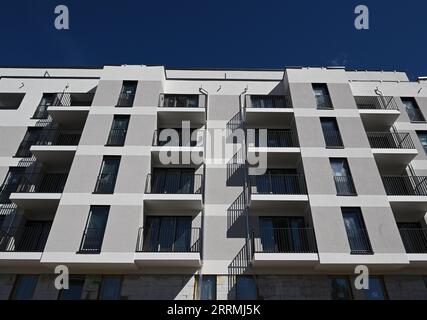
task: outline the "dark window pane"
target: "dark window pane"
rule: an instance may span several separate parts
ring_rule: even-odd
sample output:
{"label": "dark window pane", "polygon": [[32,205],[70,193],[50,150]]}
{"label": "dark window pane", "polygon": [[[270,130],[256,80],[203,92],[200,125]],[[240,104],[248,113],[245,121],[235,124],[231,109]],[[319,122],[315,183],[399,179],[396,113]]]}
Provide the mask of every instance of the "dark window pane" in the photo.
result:
{"label": "dark window pane", "polygon": [[84,282],[84,278],[78,277],[70,277],[69,282],[69,289],[62,289],[59,296],[59,300],[77,300],[81,299],[83,290]]}
{"label": "dark window pane", "polygon": [[417,131],[417,134],[421,144],[426,154],[427,154],[427,131]]}
{"label": "dark window pane", "polygon": [[377,277],[370,277],[369,280],[369,289],[363,289],[364,293],[367,300],[385,300],[386,298],[385,288],[382,279]]}
{"label": "dark window pane", "polygon": [[335,300],[347,300],[352,299],[352,296],[350,284],[348,279],[346,278],[332,278],[331,281],[331,291],[332,299]]}
{"label": "dark window pane", "polygon": [[95,193],[113,193],[114,191],[115,185],[120,164],[120,157],[104,157],[100,170],[97,182],[95,188]]}
{"label": "dark window pane", "polygon": [[331,109],[333,108],[329,94],[329,92],[326,84],[313,84],[313,90],[318,110],[319,109]]}
{"label": "dark window pane", "polygon": [[321,124],[324,137],[326,146],[329,147],[342,147],[343,145],[342,141],[337,122],[335,118],[321,118]]}
{"label": "dark window pane", "polygon": [[13,292],[11,298],[11,300],[31,300],[33,296],[35,288],[37,284],[38,276],[36,275],[19,275],[21,276],[17,276],[17,278]]}
{"label": "dark window pane", "polygon": [[80,252],[87,253],[99,253],[101,249],[103,240],[108,217],[109,210],[109,206],[92,206],[90,211],[88,220],[86,228],[83,236],[81,245]]}
{"label": "dark window pane", "polygon": [[370,243],[367,231],[365,227],[362,215],[359,208],[343,208],[342,210],[345,227],[350,247],[352,253],[357,254],[366,254],[372,252]]}
{"label": "dark window pane", "polygon": [[130,117],[128,116],[127,116],[118,115],[114,116],[108,139],[107,141],[107,145],[112,146],[124,146],[127,131]]}
{"label": "dark window pane", "polygon": [[137,86],[137,81],[124,81],[122,87],[120,95],[118,101],[117,106],[120,107],[132,107],[133,105],[135,95]]}
{"label": "dark window pane", "polygon": [[103,277],[100,289],[99,298],[101,300],[116,300],[120,299],[121,291],[121,284],[122,280],[120,276],[109,276],[107,277]]}
{"label": "dark window pane", "polygon": [[256,285],[255,280],[253,277],[249,276],[238,276],[236,281],[236,299],[239,300],[256,300],[257,298],[257,289]]}
{"label": "dark window pane", "polygon": [[216,276],[212,275],[204,275],[198,279],[201,280],[200,287],[200,300],[216,300]]}

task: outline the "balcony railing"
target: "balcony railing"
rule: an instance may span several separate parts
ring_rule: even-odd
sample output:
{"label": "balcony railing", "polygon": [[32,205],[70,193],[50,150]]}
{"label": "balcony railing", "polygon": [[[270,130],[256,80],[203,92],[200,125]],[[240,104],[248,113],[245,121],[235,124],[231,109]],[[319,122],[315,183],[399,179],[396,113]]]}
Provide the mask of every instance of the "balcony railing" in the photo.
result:
{"label": "balcony railing", "polygon": [[145,193],[150,194],[203,194],[203,174],[176,174],[156,175],[148,174],[146,184]]}
{"label": "balcony railing", "polygon": [[51,227],[41,226],[25,226],[20,228],[16,228],[4,229],[0,230],[0,252],[43,252],[48,236]]}
{"label": "balcony railing", "polygon": [[250,176],[251,190],[252,194],[279,194],[296,195],[300,195],[307,194],[307,192],[304,175],[270,174],[263,175],[254,175]]}
{"label": "balcony railing", "polygon": [[352,177],[350,176],[334,176],[334,180],[337,192],[337,195],[344,196],[352,196],[356,195],[356,192]]}
{"label": "balcony railing", "polygon": [[350,230],[348,229],[346,230],[349,243],[351,252],[351,254],[372,254],[372,249],[369,238],[368,233],[366,229],[354,229]]}
{"label": "balcony railing", "polygon": [[416,149],[409,133],[405,132],[397,132],[399,133],[391,132],[367,132],[368,139],[370,144],[371,148],[388,149]]}
{"label": "balcony railing", "polygon": [[123,146],[125,142],[127,131],[127,129],[111,129],[107,140],[107,146]]}
{"label": "balcony railing", "polygon": [[185,229],[177,231],[171,229],[170,232],[156,232],[148,228],[139,228],[136,250],[136,252],[200,252],[201,246],[201,241],[200,237],[201,229],[197,228]]}
{"label": "balcony railing", "polygon": [[178,108],[195,108],[200,107],[199,95],[195,94],[185,95],[187,94],[162,94],[161,96],[160,103],[159,107]]}
{"label": "balcony railing", "polygon": [[260,231],[259,237],[253,237],[253,247],[255,253],[317,253],[317,247],[313,228],[261,228]]}
{"label": "balcony railing", "polygon": [[382,180],[385,188],[386,194],[390,196],[399,196],[397,195],[406,196],[427,196],[427,176],[382,176]]}
{"label": "balcony railing", "polygon": [[399,231],[407,253],[427,253],[427,229],[415,228],[399,228]]}
{"label": "balcony railing", "polygon": [[260,141],[260,134],[257,134],[255,138],[255,146],[258,147],[273,147],[271,148],[280,147],[286,148],[295,147],[299,147],[298,139],[296,133],[291,130],[271,130],[267,130],[266,145],[262,145],[265,143],[262,141]]}
{"label": "balcony railing", "polygon": [[357,103],[357,108],[363,110],[398,110],[398,107],[396,102],[394,98],[393,97],[373,96],[356,96],[355,99],[356,105]]}
{"label": "balcony railing", "polygon": [[86,228],[82,238],[78,253],[91,254],[95,254],[100,253],[102,246],[105,230],[104,228]]}
{"label": "balcony railing", "polygon": [[91,106],[94,97],[94,93],[57,93],[53,102],[52,106],[58,107],[83,106]]}
{"label": "balcony railing", "polygon": [[79,143],[81,135],[81,130],[73,130],[51,129],[44,129],[41,133],[37,141],[32,145],[52,145],[71,146],[75,146]]}
{"label": "balcony railing", "polygon": [[[174,132],[175,133],[171,136],[167,136],[167,140],[165,141],[160,140],[160,138],[159,133],[160,135],[162,130],[155,130],[154,132],[152,145],[155,146],[165,146],[166,144],[169,146],[196,146],[197,144],[197,136],[199,136],[199,130],[196,130],[190,131],[190,135],[189,137],[190,141],[183,141],[182,133],[180,131]],[[192,138],[193,136],[195,139],[194,141]],[[177,138],[176,134],[178,134]],[[194,136],[197,135],[196,137]]]}
{"label": "balcony railing", "polygon": [[95,187],[94,193],[101,194],[110,194],[114,192],[116,182],[117,174],[107,173],[100,173],[98,177]]}
{"label": "balcony railing", "polygon": [[28,174],[23,174],[21,178],[17,188],[14,192],[21,193],[62,193],[67,179],[68,175],[67,173],[32,173]]}
{"label": "balcony railing", "polygon": [[117,105],[117,107],[132,107],[134,102],[135,94],[136,93],[121,93],[118,100]]}
{"label": "balcony railing", "polygon": [[324,130],[323,133],[325,141],[326,147],[333,148],[341,148],[343,147],[343,143],[340,132],[337,130]]}
{"label": "balcony railing", "polygon": [[250,108],[292,108],[290,101],[288,96],[284,96],[264,95],[251,95],[250,97],[251,103],[247,106]]}

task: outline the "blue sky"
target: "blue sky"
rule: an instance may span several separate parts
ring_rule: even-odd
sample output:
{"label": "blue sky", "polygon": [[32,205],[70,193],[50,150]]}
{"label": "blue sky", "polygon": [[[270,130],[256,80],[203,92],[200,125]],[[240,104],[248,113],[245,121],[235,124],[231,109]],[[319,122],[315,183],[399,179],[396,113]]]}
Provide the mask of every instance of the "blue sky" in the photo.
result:
{"label": "blue sky", "polygon": [[[0,66],[101,66],[105,64],[159,64],[171,67],[280,68],[287,66],[319,66],[344,65],[350,69],[376,69],[407,71],[411,78],[427,74],[426,52],[427,30],[427,2],[420,0],[357,1],[349,0],[297,0],[293,1],[273,0],[183,0],[179,1],[95,0],[52,1],[48,0],[3,0],[0,6],[0,29],[2,44],[0,48]],[[359,4],[366,4],[370,10],[370,31],[357,31],[354,27],[354,8]],[[70,11],[70,29],[58,31],[54,27],[54,7],[60,4],[66,4]]]}

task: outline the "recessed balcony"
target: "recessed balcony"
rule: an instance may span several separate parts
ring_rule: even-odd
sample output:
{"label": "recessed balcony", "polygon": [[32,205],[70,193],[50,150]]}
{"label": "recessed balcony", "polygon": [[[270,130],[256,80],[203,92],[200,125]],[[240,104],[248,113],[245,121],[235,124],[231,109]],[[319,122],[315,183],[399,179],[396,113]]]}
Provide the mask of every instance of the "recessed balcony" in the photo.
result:
{"label": "recessed balcony", "polygon": [[140,228],[139,230],[135,256],[135,263],[141,266],[154,266],[159,267],[163,266],[186,267],[199,267],[201,263],[200,253],[201,249],[201,228],[194,228],[178,230],[177,232],[159,233],[152,229],[148,228]]}
{"label": "recessed balcony", "polygon": [[392,208],[397,212],[401,211],[406,212],[423,212],[427,211],[427,177],[423,176],[382,176],[382,179],[388,199]]}
{"label": "recessed balcony", "polygon": [[417,156],[418,152],[408,132],[367,132],[367,136],[375,158],[381,170],[386,171],[397,171],[403,169]]}
{"label": "recessed balcony", "polygon": [[247,95],[246,97],[245,120],[248,127],[269,127],[271,128],[275,127],[279,128],[284,127],[289,127],[294,117],[294,112],[289,96],[261,95]]}
{"label": "recessed balcony", "polygon": [[197,94],[161,94],[157,113],[159,125],[172,128],[181,127],[183,121],[190,121],[192,126],[201,126],[205,124],[206,120],[206,96]]}
{"label": "recessed balcony", "polygon": [[250,175],[250,182],[251,199],[250,203],[251,211],[264,210],[279,210],[285,207],[291,209],[302,209],[306,207],[308,203],[308,198],[304,175],[298,174],[266,174],[262,175]]}
{"label": "recessed balcony", "polygon": [[203,206],[203,193],[204,187],[203,176],[202,174],[180,173],[175,174],[171,173],[165,174],[148,174],[147,177],[144,199],[144,203],[147,209],[162,210],[170,210],[170,208],[174,208],[176,210],[201,210]]}
{"label": "recessed balcony", "polygon": [[252,245],[254,253],[253,258],[253,263],[254,267],[269,267],[298,266],[312,265],[319,262],[319,258],[317,252],[317,248],[315,236],[313,228],[261,228],[258,235],[253,234],[252,241]]}
{"label": "recessed balcony", "polygon": [[94,93],[57,93],[53,101],[53,104],[47,108],[47,111],[54,121],[59,124],[64,128],[83,128],[87,118],[88,113],[92,104],[94,97]]}
{"label": "recessed balcony", "polygon": [[427,229],[423,228],[403,228],[399,227],[399,231],[409,259],[410,263],[415,266],[419,266],[423,267],[427,266]]}
{"label": "recessed balcony", "polygon": [[400,115],[399,109],[394,97],[374,96],[355,96],[355,101],[365,128],[367,131],[374,130],[388,130],[394,123]]}

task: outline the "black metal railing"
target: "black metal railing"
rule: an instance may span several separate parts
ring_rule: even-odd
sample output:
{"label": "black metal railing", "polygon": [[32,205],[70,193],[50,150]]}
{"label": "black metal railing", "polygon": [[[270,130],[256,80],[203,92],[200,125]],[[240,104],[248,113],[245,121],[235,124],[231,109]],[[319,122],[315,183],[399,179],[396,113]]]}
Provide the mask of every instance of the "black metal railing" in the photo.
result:
{"label": "black metal railing", "polygon": [[259,133],[255,136],[255,146],[258,147],[298,147],[299,145],[297,136],[295,132],[291,130],[274,130],[268,129],[266,135],[266,141],[262,141],[261,137],[263,136]]}
{"label": "black metal railing", "polygon": [[[184,141],[183,139],[182,132],[180,131],[176,131],[170,135],[172,136],[166,135],[167,140],[163,141],[163,139],[160,139],[160,135],[162,131],[163,130],[155,130],[154,132],[152,145],[155,146],[165,146],[166,144],[169,146],[196,146],[198,141],[199,131],[200,130],[191,130],[190,132],[189,141]],[[172,129],[164,129],[167,130],[174,130]]]}
{"label": "black metal railing", "polygon": [[71,146],[75,146],[79,143],[81,136],[81,130],[74,130],[52,129],[44,129],[40,134],[39,138],[37,140],[33,145],[52,145]]}
{"label": "black metal railing", "polygon": [[110,194],[114,192],[117,176],[117,174],[109,173],[102,173],[98,175],[97,181],[95,187],[94,193],[103,194]]}
{"label": "black metal railing", "polygon": [[160,104],[160,107],[179,108],[195,108],[200,107],[199,99],[199,95],[195,94],[186,95],[184,94],[163,94],[163,103]]}
{"label": "black metal railing", "polygon": [[356,190],[351,176],[334,176],[334,180],[336,188],[337,194],[337,195],[342,196],[352,196],[356,195]]}
{"label": "black metal railing", "polygon": [[83,235],[79,249],[78,253],[93,254],[100,253],[101,251],[104,236],[105,230],[105,228],[86,228]]}
{"label": "black metal railing", "polygon": [[203,194],[203,174],[183,174],[176,174],[156,175],[148,174],[146,184],[145,193],[150,194]]}
{"label": "black metal railing", "polygon": [[67,179],[68,175],[67,173],[26,173],[21,176],[20,181],[15,192],[20,193],[62,193]]}
{"label": "black metal railing", "polygon": [[395,97],[375,96],[355,96],[354,98],[358,109],[365,110],[398,110],[398,106],[394,98]]}
{"label": "black metal railing", "polygon": [[39,105],[36,110],[32,117],[32,119],[47,119],[48,117],[48,113],[47,109],[48,105]]}
{"label": "black metal railing", "polygon": [[251,193],[254,194],[279,194],[298,195],[307,194],[307,192],[304,175],[300,174],[267,174],[263,175],[250,175]]}
{"label": "black metal railing", "polygon": [[190,228],[177,231],[172,229],[168,232],[156,232],[149,228],[139,228],[138,237],[136,248],[136,252],[200,252],[201,246],[200,228]]}
{"label": "black metal railing", "polygon": [[253,237],[253,247],[255,253],[317,253],[317,248],[314,230],[313,228],[261,228],[259,231],[259,237]]}
{"label": "black metal railing", "polygon": [[127,129],[111,129],[107,140],[107,146],[123,146],[125,142],[127,131]]}
{"label": "black metal railing", "polygon": [[94,93],[57,93],[55,96],[52,106],[58,107],[65,106],[63,107],[76,106],[91,106],[94,97]]}
{"label": "black metal railing", "polygon": [[351,252],[349,253],[354,254],[372,254],[372,249],[369,238],[368,233],[366,229],[352,229],[350,230],[348,229],[346,230]]}
{"label": "black metal railing", "polygon": [[407,253],[427,253],[427,229],[415,228],[398,228],[404,245]]}
{"label": "black metal railing", "polygon": [[343,143],[341,135],[339,131],[337,130],[323,130],[324,139],[325,141],[326,147],[333,148],[339,148],[343,147]]}
{"label": "black metal railing", "polygon": [[409,133],[405,132],[367,132],[367,135],[371,148],[392,149],[416,149]]}
{"label": "black metal railing", "polygon": [[250,98],[251,102],[249,106],[247,107],[254,108],[292,108],[292,105],[288,96],[284,96],[264,95],[251,95]]}
{"label": "black metal railing", "polygon": [[382,176],[382,180],[385,188],[386,194],[392,196],[396,195],[411,196],[427,196],[427,176]]}
{"label": "black metal railing", "polygon": [[28,137],[24,137],[24,138],[21,142],[15,155],[17,157],[32,157],[32,153],[30,150],[30,149],[32,145],[36,145],[39,140],[39,136],[38,134],[36,135],[29,135]]}
{"label": "black metal railing", "polygon": [[119,96],[117,104],[117,107],[132,107],[134,102],[135,94],[135,92],[131,93],[121,93]]}
{"label": "black metal railing", "polygon": [[42,226],[25,226],[18,228],[6,228],[0,229],[0,252],[41,252],[43,251],[50,231],[50,227]]}

